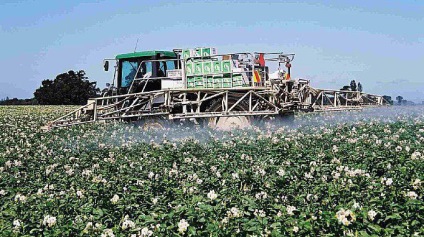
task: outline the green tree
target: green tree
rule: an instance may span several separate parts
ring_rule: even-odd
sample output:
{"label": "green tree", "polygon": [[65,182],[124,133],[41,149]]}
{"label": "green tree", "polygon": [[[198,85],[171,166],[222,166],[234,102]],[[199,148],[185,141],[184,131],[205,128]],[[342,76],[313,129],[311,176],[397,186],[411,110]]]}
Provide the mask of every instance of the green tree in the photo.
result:
{"label": "green tree", "polygon": [[44,105],[48,104],[55,105],[82,105],[87,103],[87,99],[99,96],[100,90],[96,86],[96,82],[90,82],[86,76],[86,74],[83,70],[77,71],[72,71],[60,74],[53,80],[46,79],[42,81],[42,85],[34,92],[34,96],[38,103]]}
{"label": "green tree", "polygon": [[357,86],[355,80],[352,80],[350,83],[351,90],[353,91],[357,91]]}
{"label": "green tree", "polygon": [[387,103],[393,105],[393,101],[391,96],[384,95],[383,98],[386,102]]}
{"label": "green tree", "polygon": [[361,91],[362,93],[363,89],[362,85],[359,81],[357,85],[357,89],[360,93]]}
{"label": "green tree", "polygon": [[396,99],[398,102],[398,104],[401,104],[403,99],[403,97],[401,96],[397,96]]}

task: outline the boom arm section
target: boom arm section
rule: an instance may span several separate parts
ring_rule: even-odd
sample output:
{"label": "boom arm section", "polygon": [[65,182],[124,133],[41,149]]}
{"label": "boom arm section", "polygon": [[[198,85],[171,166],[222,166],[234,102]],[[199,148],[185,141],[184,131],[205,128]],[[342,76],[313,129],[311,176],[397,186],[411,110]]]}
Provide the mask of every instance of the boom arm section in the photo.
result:
{"label": "boom arm section", "polygon": [[[357,91],[350,91],[318,89],[309,86],[309,80],[297,79],[295,80],[283,80],[271,81],[271,85],[264,87],[247,87],[210,89],[204,88],[194,89],[171,89],[95,98],[89,100],[87,104],[47,124],[43,129],[47,129],[101,121],[122,120],[126,121],[141,120],[147,117],[172,120],[179,119],[190,119],[239,116],[271,116],[281,114],[292,113],[298,111],[327,111],[356,110],[372,106],[381,106],[389,103],[381,96],[368,94]],[[209,107],[216,101],[221,101],[222,105],[218,111],[210,111]]]}

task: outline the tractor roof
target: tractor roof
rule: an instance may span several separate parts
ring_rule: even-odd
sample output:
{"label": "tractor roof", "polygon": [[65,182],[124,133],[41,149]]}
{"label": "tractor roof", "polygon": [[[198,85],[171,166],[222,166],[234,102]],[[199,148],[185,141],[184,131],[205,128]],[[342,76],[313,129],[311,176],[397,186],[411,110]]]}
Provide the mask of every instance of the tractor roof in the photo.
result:
{"label": "tractor roof", "polygon": [[151,57],[157,54],[161,54],[165,57],[171,57],[175,58],[176,56],[176,54],[174,52],[170,51],[159,51],[153,50],[155,51],[148,51],[136,52],[132,53],[120,54],[116,56],[116,59],[125,59],[129,58],[146,57]]}

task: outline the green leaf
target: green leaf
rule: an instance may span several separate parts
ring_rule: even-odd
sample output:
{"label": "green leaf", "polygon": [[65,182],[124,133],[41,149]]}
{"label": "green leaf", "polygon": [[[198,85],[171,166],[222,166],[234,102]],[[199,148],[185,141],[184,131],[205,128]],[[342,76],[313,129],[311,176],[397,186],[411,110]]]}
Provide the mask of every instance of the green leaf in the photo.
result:
{"label": "green leaf", "polygon": [[276,229],[277,228],[281,227],[281,223],[280,222],[276,222],[272,224],[271,227],[272,228]]}
{"label": "green leaf", "polygon": [[189,235],[195,236],[196,235],[196,231],[195,227],[190,226],[189,225],[188,230]]}
{"label": "green leaf", "polygon": [[375,232],[379,233],[381,231],[381,227],[377,225],[369,224],[371,225],[368,225],[369,228]]}
{"label": "green leaf", "polygon": [[104,214],[103,210],[99,208],[95,209],[93,209],[93,214],[98,217],[98,218],[103,216]]}
{"label": "green leaf", "polygon": [[401,216],[399,214],[395,213],[395,214],[390,215],[385,218],[386,221],[392,219],[401,219]]}

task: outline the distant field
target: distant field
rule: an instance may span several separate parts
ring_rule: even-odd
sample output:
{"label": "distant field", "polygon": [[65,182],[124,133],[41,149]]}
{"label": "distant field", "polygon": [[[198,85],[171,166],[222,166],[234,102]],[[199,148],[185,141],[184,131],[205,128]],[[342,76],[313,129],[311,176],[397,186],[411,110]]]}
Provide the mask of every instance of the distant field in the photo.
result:
{"label": "distant field", "polygon": [[44,123],[74,108],[63,106],[3,106],[0,110],[0,236],[226,236],[344,236],[424,236],[424,203],[423,199],[424,161],[424,107],[397,107],[350,112],[298,115],[295,124],[285,125],[271,123],[259,128],[222,132],[177,126],[163,131],[144,131],[136,126],[122,123],[92,124],[54,130],[44,133],[39,129]]}

